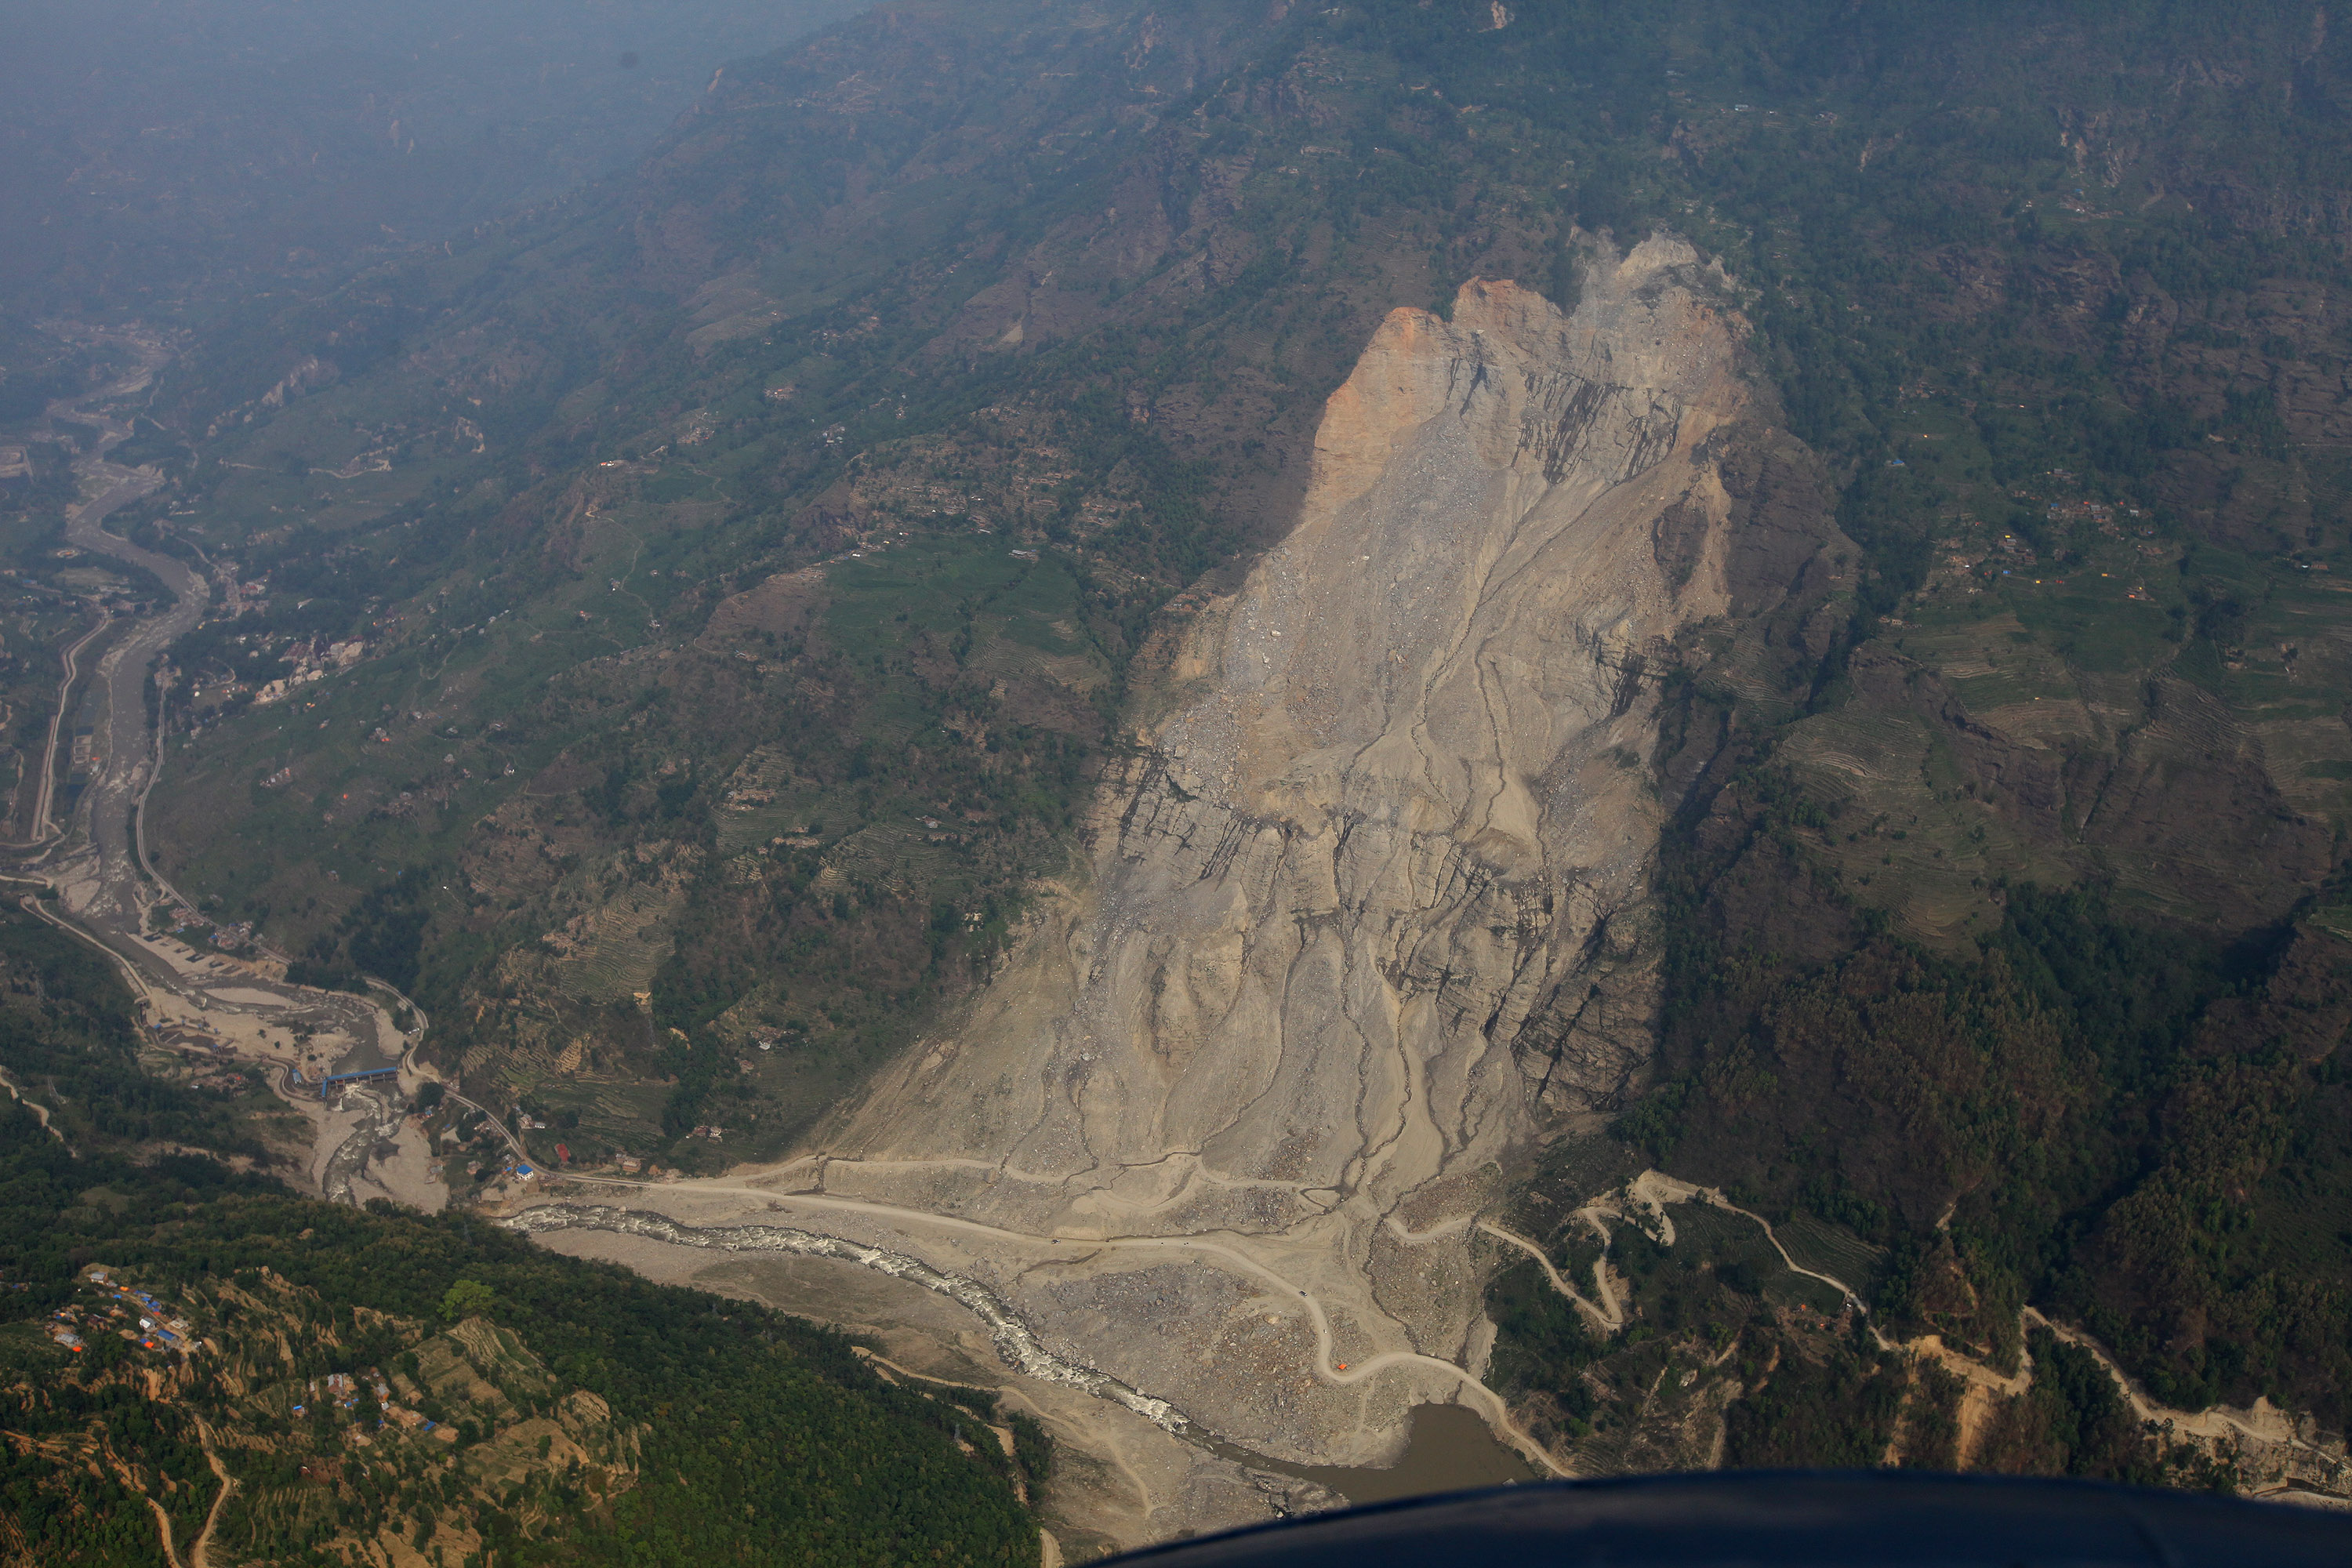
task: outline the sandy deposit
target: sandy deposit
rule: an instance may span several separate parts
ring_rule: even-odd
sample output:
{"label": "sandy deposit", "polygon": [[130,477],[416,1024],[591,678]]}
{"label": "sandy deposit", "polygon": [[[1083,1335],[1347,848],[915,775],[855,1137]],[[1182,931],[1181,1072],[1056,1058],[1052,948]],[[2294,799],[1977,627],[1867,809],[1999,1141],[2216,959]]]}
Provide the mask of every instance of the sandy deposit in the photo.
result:
{"label": "sandy deposit", "polygon": [[[1474,1375],[1488,1340],[1471,1226],[1543,1120],[1601,1108],[1639,1077],[1654,1029],[1655,963],[1643,939],[1661,808],[1641,764],[1656,744],[1655,679],[1682,627],[1759,605],[1731,522],[1754,475],[1726,477],[1759,416],[1738,371],[1737,331],[1685,246],[1656,239],[1591,276],[1573,316],[1509,282],[1465,285],[1449,321],[1413,309],[1392,312],[1327,410],[1299,521],[1288,538],[1190,628],[1135,765],[1097,799],[1090,873],[1052,902],[961,1027],[916,1049],[772,1184],[796,1224],[890,1247],[987,1284],[1060,1353],[1169,1401],[1223,1437],[1292,1463],[1363,1465],[1393,1460],[1413,1404],[1456,1399],[1497,1410]],[[643,1195],[680,1218],[700,1206],[688,1184]]]}
{"label": "sandy deposit", "polygon": [[1301,1489],[1276,1477],[1253,1471],[1171,1436],[1139,1415],[1074,1390],[1020,1377],[1005,1370],[974,1317],[927,1289],[852,1265],[821,1258],[719,1257],[634,1236],[568,1230],[538,1238],[553,1250],[621,1264],[646,1277],[777,1307],[881,1340],[887,1363],[908,1373],[995,1390],[1012,1409],[1026,1410],[1045,1424],[1056,1441],[1055,1472],[1043,1502],[1045,1524],[1063,1556],[1074,1559],[1269,1519]]}
{"label": "sandy deposit", "polygon": [[215,1000],[227,1004],[251,1006],[278,1011],[290,1005],[286,998],[278,994],[250,987],[231,986],[209,988],[207,994]]}
{"label": "sandy deposit", "polygon": [[[1681,245],[1658,240],[1591,281],[1574,317],[1507,282],[1466,285],[1449,322],[1420,310],[1393,311],[1326,412],[1300,522],[1232,597],[1201,617],[1176,664],[1174,697],[1134,773],[1104,799],[1092,880],[1054,910],[961,1034],[908,1060],[828,1142],[823,1189],[1052,1236],[1218,1235],[1324,1303],[1342,1361],[1410,1354],[1467,1365],[1483,1313],[1468,1226],[1534,1128],[1538,1096],[1574,1110],[1619,1092],[1645,1059],[1656,988],[1640,933],[1660,809],[1638,766],[1654,743],[1654,696],[1643,677],[1681,626],[1731,607],[1720,521],[1729,510],[1709,439],[1747,406],[1730,331]],[[1265,1317],[1262,1279],[1205,1254],[1157,1261],[1113,1252],[1003,1283],[1101,1367],[1174,1402],[1240,1444],[1300,1463],[1369,1464],[1393,1458],[1410,1404],[1452,1396],[1459,1380],[1412,1361],[1360,1385],[1321,1378],[1280,1338],[1239,1331]],[[1668,513],[1701,521],[1688,571],[1675,583],[1655,541]]]}

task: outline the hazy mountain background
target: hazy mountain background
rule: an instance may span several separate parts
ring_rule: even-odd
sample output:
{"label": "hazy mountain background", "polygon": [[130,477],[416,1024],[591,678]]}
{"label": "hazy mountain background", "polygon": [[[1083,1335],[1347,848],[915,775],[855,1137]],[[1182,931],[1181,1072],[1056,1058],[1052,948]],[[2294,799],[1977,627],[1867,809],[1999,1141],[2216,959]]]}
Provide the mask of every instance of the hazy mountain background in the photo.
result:
{"label": "hazy mountain background", "polygon": [[543,200],[632,163],[730,58],[759,54],[859,8],[845,0],[685,0],[662,5],[633,0],[509,0],[485,5],[434,0],[358,6],[282,0],[28,0],[10,9],[7,48],[0,54],[0,299],[17,314],[78,310],[158,311],[339,274],[369,251],[439,239],[516,205]]}
{"label": "hazy mountain background", "polygon": [[[527,27],[439,11],[300,15],[279,39],[192,33],[212,77],[142,41],[130,68],[53,12],[43,114],[25,110],[5,257],[44,310],[205,308],[124,453],[171,481],[122,523],[155,547],[204,552],[252,591],[175,649],[168,777],[149,827],[171,876],[328,984],[394,978],[434,1015],[427,1051],[475,1094],[534,1112],[580,1157],[646,1156],[695,1173],[785,1150],[985,985],[1169,690],[1171,649],[1296,515],[1323,405],[1392,309],[1449,310],[1465,279],[1506,277],[1572,307],[1587,268],[1657,232],[1698,248],[1768,415],[1727,468],[1759,556],[1834,535],[1848,575],[1794,611],[1695,633],[1633,678],[1661,715],[1655,747],[1627,758],[1665,810],[1648,946],[1664,976],[1637,1072],[1549,1127],[1496,1207],[1576,1277],[1600,1257],[1572,1210],[1646,1164],[1724,1186],[1863,1286],[1887,1332],[1940,1340],[1990,1372],[2059,1368],[2013,1399],[1880,1348],[1748,1237],[1611,1253],[1644,1332],[1598,1336],[1518,1253],[1491,1258],[1496,1382],[1542,1440],[1587,1468],[1884,1460],[2207,1483],[2228,1467],[2145,1433],[2096,1366],[2021,1309],[2093,1331],[2155,1398],[2186,1409],[2268,1397],[2340,1434],[2352,1385],[2352,14],[2337,4],[1982,0],[1980,4],[1000,3],[887,5],[711,78],[681,41],[731,13],[553,9]],[[1534,1084],[1580,1041],[1556,1014],[1507,1042]],[[292,700],[257,698],[335,640],[365,652]],[[58,84],[69,76],[162,107],[110,120]],[[26,509],[22,563],[34,572],[55,514]],[[433,39],[465,70],[416,77]]]}

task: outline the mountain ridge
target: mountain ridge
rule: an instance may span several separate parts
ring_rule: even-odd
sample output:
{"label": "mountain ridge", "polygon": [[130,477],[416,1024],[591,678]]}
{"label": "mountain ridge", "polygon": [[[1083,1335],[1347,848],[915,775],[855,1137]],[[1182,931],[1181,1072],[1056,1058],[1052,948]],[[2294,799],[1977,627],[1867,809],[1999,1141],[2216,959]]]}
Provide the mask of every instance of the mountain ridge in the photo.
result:
{"label": "mountain ridge", "polygon": [[[1712,488],[1643,521],[1644,571],[1680,594],[1738,551],[1724,618],[1583,652],[1659,733],[1594,772],[1597,795],[1648,798],[1612,852],[1658,854],[1655,903],[1597,899],[1628,992],[1598,1037],[1573,994],[1503,1007],[1496,1030],[1540,1016],[1521,1078],[1583,1117],[1492,1192],[1569,1275],[1605,1265],[1662,1342],[1730,1358],[1691,1384],[1689,1446],[1643,1448],[1645,1352],[1530,1306],[1512,1258],[1465,1252],[1450,1322],[1496,1321],[1497,1378],[1591,1463],[1770,1448],[1755,1413],[1790,1398],[1873,1462],[1945,1396],[1822,1329],[1834,1316],[1731,1238],[1677,1254],[1572,1215],[1649,1165],[1884,1249],[1869,1302],[1890,1324],[2011,1365],[2028,1300],[2076,1318],[2181,1408],[2269,1393],[2339,1426],[2345,1280],[2337,955],[2351,682],[2335,578],[2352,565],[2342,434],[2340,29],[2272,7],[1569,7],[1495,28],[1485,7],[1369,5],[1307,14],[1243,6],[892,8],[767,64],[730,70],[635,177],[200,349],[158,407],[189,442],[161,524],[268,567],[266,619],[217,623],[181,650],[221,700],[173,710],[185,795],[158,817],[174,875],[257,917],[321,976],[394,960],[426,991],[444,1069],[556,1123],[572,1149],[709,1170],[795,1149],[878,1072],[909,1079],[1061,902],[1074,839],[1227,657],[1316,472],[1312,429],[1398,307],[1455,314],[1465,280],[1516,277],[1576,311],[1585,274],[1641,246],[1688,245],[1756,367],[1751,417],[1711,452]],[[317,691],[328,739],[290,748],[239,674],[248,658],[364,626],[373,653]],[[2065,1448],[2063,1412],[2021,1405],[1998,1463],[2153,1465],[2130,1446]],[[1172,765],[1139,825],[1183,820],[1216,788]],[[1326,786],[1313,771],[1258,786],[1257,814]],[[1301,668],[1329,649],[1286,635]]]}

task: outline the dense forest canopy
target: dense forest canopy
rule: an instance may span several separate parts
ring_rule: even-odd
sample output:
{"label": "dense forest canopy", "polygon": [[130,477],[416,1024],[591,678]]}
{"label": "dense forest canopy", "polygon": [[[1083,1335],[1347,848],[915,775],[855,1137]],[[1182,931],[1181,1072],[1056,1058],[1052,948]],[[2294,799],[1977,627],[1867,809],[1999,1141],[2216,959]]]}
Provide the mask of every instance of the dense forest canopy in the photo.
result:
{"label": "dense forest canopy", "polygon": [[[14,1098],[0,1111],[0,1388],[9,1441],[0,1458],[9,1550],[42,1563],[162,1563],[153,1499],[190,1541],[231,1481],[212,1548],[250,1563],[328,1563],[393,1541],[505,1563],[946,1561],[992,1564],[1035,1563],[1039,1539],[998,1445],[962,1440],[1003,1421],[984,1394],[946,1403],[884,1384],[834,1334],[798,1320],[552,1254],[463,1213],[429,1219],[381,1202],[365,1210],[304,1200],[269,1176],[238,1175],[208,1153],[155,1154],[160,1145],[249,1152],[222,1094],[156,1081],[136,1064],[130,999],[110,970],[78,941],[15,914],[0,924],[0,1069],[64,1109],[47,1127]],[[184,1319],[186,1352],[141,1337],[87,1275],[93,1267]],[[341,1415],[320,1384],[356,1378],[361,1391]],[[373,1384],[419,1421],[383,1426]],[[80,1332],[73,1350],[44,1332],[64,1314]]]}

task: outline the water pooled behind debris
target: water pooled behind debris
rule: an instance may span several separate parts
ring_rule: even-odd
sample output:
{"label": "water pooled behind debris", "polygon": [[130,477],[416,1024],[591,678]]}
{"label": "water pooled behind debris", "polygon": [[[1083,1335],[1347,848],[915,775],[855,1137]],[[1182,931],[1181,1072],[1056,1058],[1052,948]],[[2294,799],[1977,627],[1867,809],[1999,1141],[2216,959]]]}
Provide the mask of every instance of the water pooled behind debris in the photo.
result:
{"label": "water pooled behind debris", "polygon": [[1213,1445],[1220,1454],[1248,1466],[1317,1483],[1356,1505],[1530,1480],[1537,1475],[1522,1457],[1496,1438],[1480,1416],[1465,1405],[1423,1404],[1411,1411],[1407,1448],[1395,1465],[1384,1468],[1302,1466],[1274,1460],[1226,1443]]}

